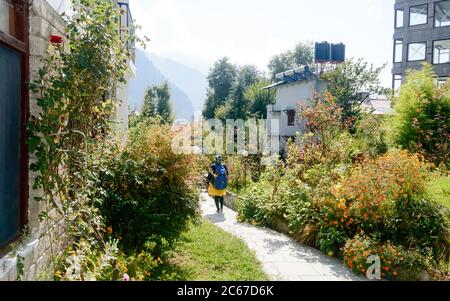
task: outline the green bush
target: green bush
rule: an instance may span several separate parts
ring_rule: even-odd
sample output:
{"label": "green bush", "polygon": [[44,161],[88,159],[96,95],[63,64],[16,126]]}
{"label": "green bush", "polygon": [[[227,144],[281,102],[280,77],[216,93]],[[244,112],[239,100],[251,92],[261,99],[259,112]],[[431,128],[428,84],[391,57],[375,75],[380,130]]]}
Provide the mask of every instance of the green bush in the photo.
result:
{"label": "green bush", "polygon": [[354,152],[354,156],[370,157],[374,157],[385,154],[388,150],[387,133],[385,125],[385,117],[382,115],[375,115],[367,113],[361,113],[359,119],[356,124],[356,132],[354,136],[353,144]]}
{"label": "green bush", "polygon": [[131,130],[127,147],[121,152],[113,152],[105,155],[105,164],[100,175],[101,183],[98,206],[107,226],[112,227],[113,235],[120,240],[120,244],[126,252],[142,250],[147,242],[151,242],[153,246],[153,255],[161,256],[165,247],[169,247],[187,226],[189,221],[197,216],[198,199],[193,181],[195,168],[195,159],[191,156],[182,154],[178,155],[174,154],[171,149],[171,134],[170,127],[150,122],[143,122]]}
{"label": "green bush", "polygon": [[450,83],[448,82],[442,86],[438,86],[435,80],[436,76],[432,70],[432,66],[428,64],[424,64],[422,70],[410,72],[404,85],[401,87],[400,92],[395,104],[395,109],[396,113],[391,121],[392,133],[393,142],[400,146],[413,152],[418,152],[422,154],[429,160],[438,164],[450,165]]}
{"label": "green bush", "polygon": [[386,235],[392,238],[393,241],[410,249],[417,249],[424,253],[431,248],[433,257],[437,259],[448,258],[450,251],[450,238],[449,231],[450,227],[448,219],[448,210],[442,206],[436,203],[423,198],[418,197],[410,199],[400,199],[396,201],[395,215],[390,219],[386,221]]}
{"label": "green bush", "polygon": [[323,225],[320,228],[317,238],[317,243],[321,251],[329,256],[341,257],[342,255],[341,249],[349,238],[345,232],[338,228],[334,226]]}
{"label": "green bush", "polygon": [[236,202],[236,206],[238,213],[238,220],[242,221],[246,221],[255,224],[266,225],[270,225],[272,221],[272,212],[267,208],[270,207],[270,201],[272,197],[271,187],[270,187],[268,182],[264,180],[260,180],[244,190],[243,192],[238,198]]}

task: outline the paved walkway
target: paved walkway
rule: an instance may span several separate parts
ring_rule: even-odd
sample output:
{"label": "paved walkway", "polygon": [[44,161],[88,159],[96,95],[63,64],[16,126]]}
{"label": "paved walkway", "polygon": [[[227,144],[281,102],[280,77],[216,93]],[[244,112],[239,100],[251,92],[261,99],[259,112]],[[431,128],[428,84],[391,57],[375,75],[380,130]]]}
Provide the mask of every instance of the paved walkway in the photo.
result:
{"label": "paved walkway", "polygon": [[296,242],[291,238],[285,235],[272,230],[243,223],[238,223],[236,219],[237,213],[228,208],[224,207],[223,213],[216,213],[215,203],[206,193],[202,193],[201,198],[201,207],[203,216],[222,229],[242,239],[250,249],[254,250],[258,260],[262,262],[264,270],[269,277],[274,280],[295,281],[338,281],[365,280],[357,276],[347,268],[337,259],[329,257],[317,250],[313,248],[301,245]]}

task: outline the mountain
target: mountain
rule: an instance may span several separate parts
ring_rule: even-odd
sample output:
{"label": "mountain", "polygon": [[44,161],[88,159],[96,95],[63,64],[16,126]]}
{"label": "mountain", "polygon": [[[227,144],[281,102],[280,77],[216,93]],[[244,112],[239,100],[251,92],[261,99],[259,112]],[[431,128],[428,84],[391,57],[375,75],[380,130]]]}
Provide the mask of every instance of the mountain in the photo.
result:
{"label": "mountain", "polygon": [[128,89],[130,110],[140,110],[143,104],[145,92],[149,86],[162,84],[166,80],[167,80],[171,89],[173,107],[173,111],[177,118],[181,118],[190,119],[194,112],[194,108],[188,95],[169,78],[163,75],[159,69],[153,64],[151,56],[143,50],[136,49],[136,58],[135,62],[136,70],[136,78],[131,80],[130,80]]}
{"label": "mountain", "polygon": [[150,57],[155,67],[156,67],[160,70],[162,74],[187,94],[191,101],[195,110],[200,111],[203,109],[203,103],[206,98],[206,94],[208,83],[205,75],[194,69],[169,58],[162,56],[158,56],[154,54],[150,54]]}

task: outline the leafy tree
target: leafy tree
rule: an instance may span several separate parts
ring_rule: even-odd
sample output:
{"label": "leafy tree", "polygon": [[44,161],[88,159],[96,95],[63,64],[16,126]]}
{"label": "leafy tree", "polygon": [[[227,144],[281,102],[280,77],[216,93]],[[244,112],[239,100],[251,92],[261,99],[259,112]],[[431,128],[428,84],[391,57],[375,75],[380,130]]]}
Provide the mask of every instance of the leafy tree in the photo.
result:
{"label": "leafy tree", "polygon": [[157,107],[157,112],[159,116],[161,116],[163,124],[164,123],[170,124],[172,123],[174,119],[172,111],[171,95],[169,86],[168,85],[167,81],[160,85],[162,86],[156,87],[156,92],[158,100]]}
{"label": "leafy tree", "polygon": [[426,158],[438,164],[450,164],[450,81],[440,87],[436,82],[436,77],[430,64],[424,64],[422,70],[418,71],[411,71],[401,88],[394,107],[397,114],[392,118],[391,123],[393,131],[393,139],[396,144],[406,149],[423,154]]}
{"label": "leafy tree", "polygon": [[215,118],[222,120],[226,120],[230,116],[232,109],[232,104],[230,101],[226,101],[224,104],[216,108],[215,111],[214,116],[215,114]]}
{"label": "leafy tree", "polygon": [[204,109],[203,114],[205,118],[214,118],[215,109],[220,106],[224,104],[229,97],[236,77],[237,71],[236,66],[229,62],[229,58],[225,57],[216,61],[207,78],[209,85],[208,96],[206,100]]}
{"label": "leafy tree", "polygon": [[154,86],[150,87],[146,90],[144,98],[144,102],[141,116],[146,117],[155,117],[156,115],[157,103],[157,99],[156,90]]}
{"label": "leafy tree", "polygon": [[294,62],[296,66],[300,66],[310,64],[314,61],[314,52],[313,43],[311,42],[301,42],[297,44],[292,53]]}
{"label": "leafy tree", "polygon": [[275,103],[276,99],[276,95],[275,90],[271,89],[262,89],[267,86],[271,83],[265,80],[261,80],[253,84],[247,88],[244,95],[246,100],[250,103],[250,112],[253,117],[260,118],[267,118],[267,105]]}
{"label": "leafy tree", "polygon": [[354,125],[361,112],[361,104],[365,101],[372,95],[377,94],[386,94],[387,90],[380,85],[379,78],[380,73],[385,66],[376,68],[361,59],[355,61],[351,60],[339,65],[331,72],[325,74],[324,77],[328,82],[328,92],[334,96],[338,105],[341,109],[341,123],[349,123],[349,130],[354,132]]}
{"label": "leafy tree", "polygon": [[240,82],[246,87],[247,87],[253,84],[258,81],[262,78],[262,74],[255,65],[244,65],[238,69],[237,78],[236,80]]}
{"label": "leafy tree", "polygon": [[277,74],[285,71],[292,68],[294,65],[293,58],[290,52],[290,51],[283,53],[273,56],[270,61],[268,65],[268,68],[270,72],[272,80],[274,80],[276,75]]}
{"label": "leafy tree", "polygon": [[142,112],[142,117],[147,119],[148,118],[160,116],[161,118],[161,122],[169,124],[173,122],[174,119],[172,111],[172,106],[170,88],[166,80],[162,85],[158,86],[152,86],[148,88],[145,94],[144,102]]}
{"label": "leafy tree", "polygon": [[245,119],[250,112],[250,102],[245,97],[245,92],[247,88],[256,82],[261,78],[261,74],[255,66],[249,65],[245,65],[239,69],[237,76],[232,88],[232,92],[229,101],[232,103],[228,106],[230,107],[230,111],[227,118],[238,119]]}
{"label": "leafy tree", "polygon": [[274,56],[270,61],[268,66],[272,79],[275,79],[275,75],[290,69],[300,66],[310,64],[314,61],[314,51],[312,42],[299,42],[293,50],[289,50],[280,54]]}

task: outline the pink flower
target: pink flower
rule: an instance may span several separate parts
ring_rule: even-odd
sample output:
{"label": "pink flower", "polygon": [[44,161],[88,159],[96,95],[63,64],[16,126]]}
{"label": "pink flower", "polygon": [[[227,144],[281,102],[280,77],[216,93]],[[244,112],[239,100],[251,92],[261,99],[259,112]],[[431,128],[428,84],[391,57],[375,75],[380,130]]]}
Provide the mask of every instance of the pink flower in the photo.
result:
{"label": "pink flower", "polygon": [[124,273],[123,277],[123,281],[130,281],[130,278],[128,274]]}

